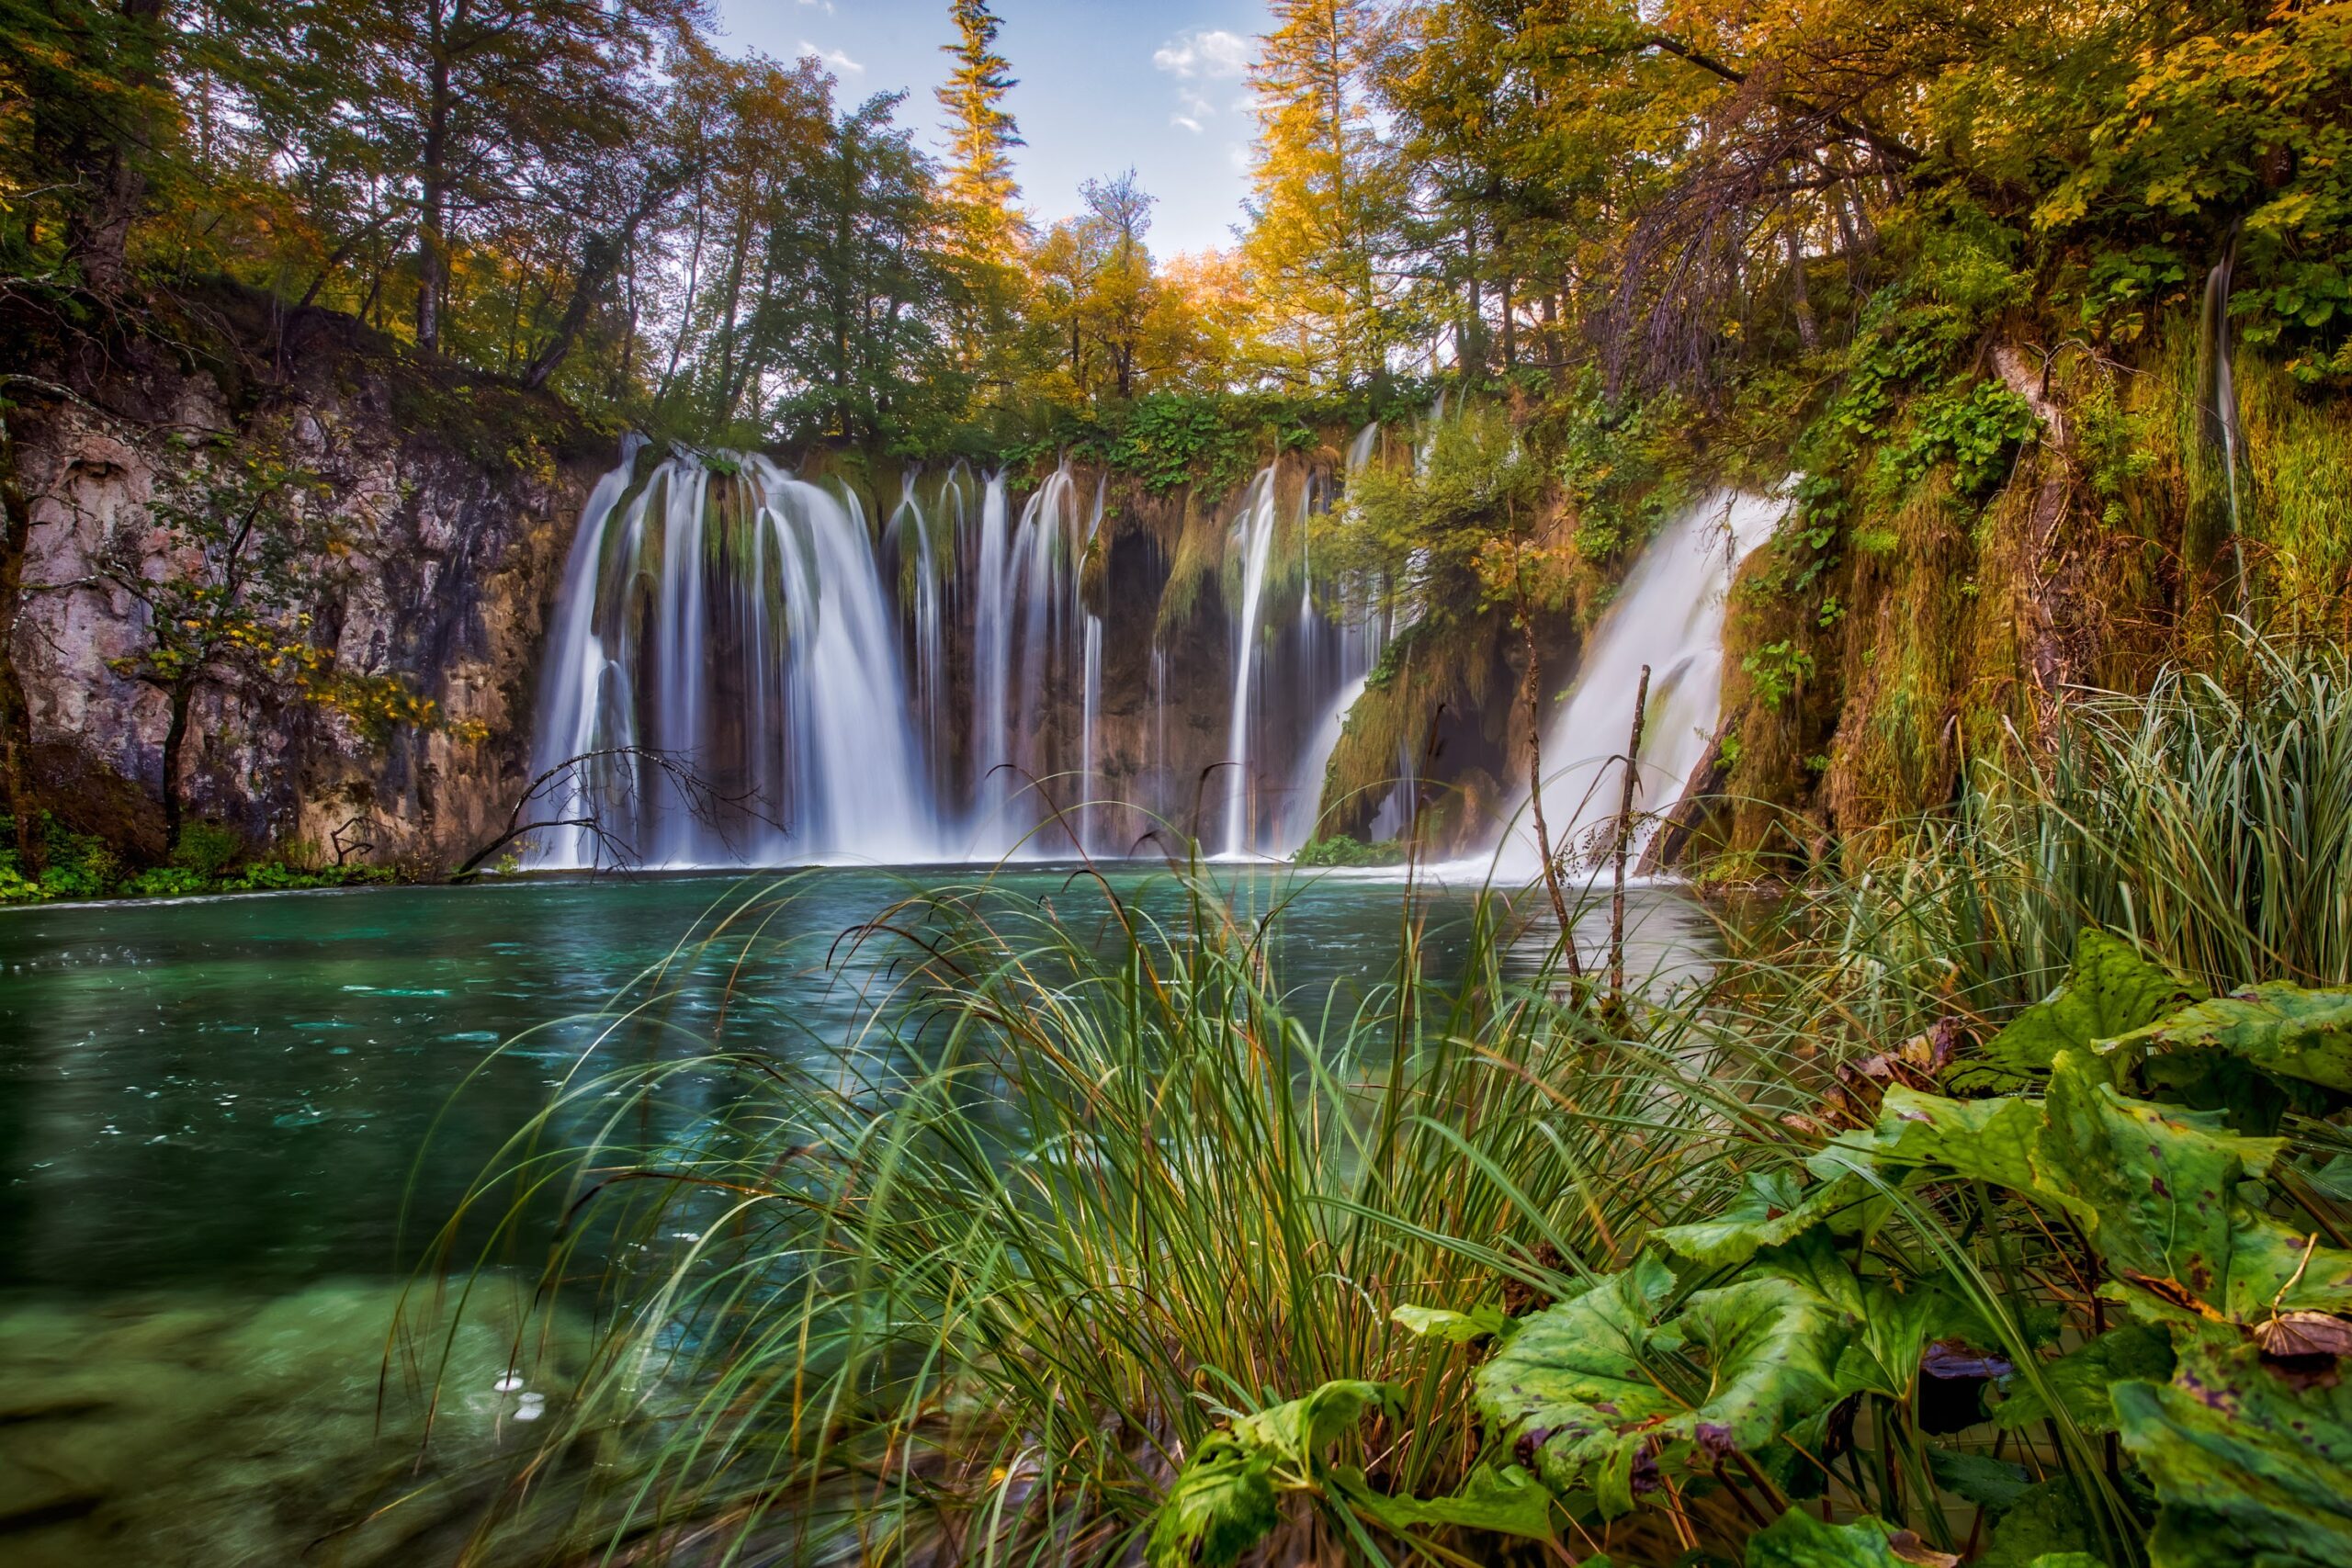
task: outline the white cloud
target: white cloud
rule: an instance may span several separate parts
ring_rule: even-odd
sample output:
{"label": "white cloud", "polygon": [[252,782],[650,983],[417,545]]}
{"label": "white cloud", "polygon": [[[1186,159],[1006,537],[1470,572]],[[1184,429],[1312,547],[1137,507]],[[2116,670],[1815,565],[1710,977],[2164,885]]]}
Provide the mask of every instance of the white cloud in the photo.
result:
{"label": "white cloud", "polygon": [[1198,119],[1185,114],[1180,113],[1170,116],[1170,123],[1186,130],[1196,135],[1202,134],[1204,129],[1203,123]]}
{"label": "white cloud", "polygon": [[866,68],[841,50],[823,50],[805,39],[798,45],[801,55],[806,58],[813,58],[844,72],[855,74],[863,74]]}
{"label": "white cloud", "polygon": [[1179,34],[1154,51],[1154,67],[1184,80],[1198,77],[1231,79],[1242,76],[1248,71],[1251,51],[1249,39],[1238,34],[1222,29],[1193,28]]}
{"label": "white cloud", "polygon": [[835,11],[834,0],[797,0],[800,5],[807,7],[820,8],[827,15],[833,15]]}

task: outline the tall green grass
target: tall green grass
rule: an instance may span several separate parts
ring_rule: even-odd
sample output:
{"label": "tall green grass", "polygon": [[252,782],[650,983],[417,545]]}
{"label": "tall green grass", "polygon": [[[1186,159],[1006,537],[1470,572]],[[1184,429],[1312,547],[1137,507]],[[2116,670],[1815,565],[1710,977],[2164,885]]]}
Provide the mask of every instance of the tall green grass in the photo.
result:
{"label": "tall green grass", "polygon": [[[1396,971],[1363,996],[1286,992],[1276,962],[1286,892],[1258,910],[1193,866],[1124,890],[1082,874],[1047,908],[982,884],[912,895],[816,958],[859,997],[853,1020],[754,1053],[709,1051],[669,1021],[672,976],[650,976],[611,1024],[647,1042],[640,1063],[571,1081],[475,1199],[509,1217],[503,1242],[446,1266],[494,1261],[552,1207],[565,1217],[539,1285],[548,1314],[584,1303],[602,1325],[601,1354],[514,1487],[507,1517],[563,1509],[582,1561],[1110,1563],[1132,1562],[1181,1462],[1218,1424],[1341,1378],[1396,1383],[1406,1397],[1348,1440],[1373,1487],[1425,1496],[1454,1487],[1483,1452],[1466,1387],[1477,1354],[1411,1338],[1389,1321],[1399,1304],[1523,1311],[1632,1261],[1655,1228],[1716,1213],[1745,1175],[1793,1170],[1838,1128],[1865,1123],[1883,1088],[1929,1070],[1884,1061],[1929,1028],[1976,1040],[2056,980],[2081,928],[2104,925],[2210,982],[2347,979],[2345,864],[2352,831],[2352,680],[2343,655],[2250,645],[2233,677],[2170,676],[2146,698],[2085,698],[2057,749],[1985,771],[1950,818],[1918,825],[1905,853],[1807,892],[1701,981],[1613,1008],[1566,976],[1540,898],[1477,903],[1435,973],[1426,898],[1396,889]],[[1632,1563],[1720,1553],[1800,1496],[1839,1517],[1873,1513],[1950,1551],[1983,1545],[1987,1517],[1946,1491],[1927,1456],[1951,1393],[1919,1378],[1907,1392],[1862,1397],[1825,1473],[1739,1478],[1603,1529],[1578,1525],[1552,1556],[1462,1532],[1385,1533],[1337,1494],[1304,1496],[1260,1557],[1265,1562],[1574,1560],[1599,1549]],[[2080,1237],[1983,1190],[1895,1198],[1866,1262],[1886,1280],[1936,1280],[1965,1301],[2030,1388],[2047,1346],[2077,1343],[2107,1325]],[[2037,1428],[1944,1440],[2060,1482],[2111,1562],[2143,1562],[2147,1515],[2107,1441],[2055,1401]],[[696,940],[723,949],[763,942],[788,892],[747,899]],[[2305,1151],[2337,1135],[2302,1124],[2288,1130]]]}
{"label": "tall green grass", "polygon": [[1823,937],[1804,957],[1835,980],[1867,1032],[1883,1035],[1951,1011],[1993,1019],[2043,994],[2066,969],[2078,931],[2092,926],[2123,934],[2216,989],[2271,977],[2315,986],[2352,984],[2352,663],[2340,647],[2278,643],[2241,628],[2221,672],[2167,671],[2146,695],[2078,693],[2047,750],[2017,741],[2005,755],[1980,761],[1954,811],[1916,824],[1899,852],[1815,891],[1806,905]]}

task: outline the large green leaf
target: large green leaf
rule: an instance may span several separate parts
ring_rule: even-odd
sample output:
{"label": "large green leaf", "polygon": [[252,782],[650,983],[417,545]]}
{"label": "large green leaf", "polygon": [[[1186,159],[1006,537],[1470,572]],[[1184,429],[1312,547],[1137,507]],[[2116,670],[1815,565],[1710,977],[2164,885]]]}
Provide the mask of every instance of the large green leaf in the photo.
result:
{"label": "large green leaf", "polygon": [[1553,1495],[1525,1470],[1514,1465],[1498,1471],[1482,1464],[1472,1471],[1462,1488],[1453,1495],[1427,1500],[1385,1496],[1371,1490],[1360,1472],[1346,1470],[1332,1472],[1350,1502],[1396,1532],[1438,1528],[1462,1528],[1544,1540],[1555,1538]]}
{"label": "large green leaf", "polygon": [[2139,1030],[2187,1004],[2201,1000],[2207,994],[2201,986],[2147,959],[2131,944],[2093,928],[2079,932],[2073,964],[2064,985],[2041,1002],[2026,1009],[1985,1045],[1985,1056],[2002,1067],[2025,1072],[2047,1071],[2060,1051],[2086,1049],[2095,1043]]}
{"label": "large green leaf", "polygon": [[1301,1473],[1312,1468],[1327,1444],[1353,1427],[1366,1410],[1393,1403],[1396,1394],[1388,1385],[1371,1382],[1342,1380],[1325,1382],[1306,1396],[1235,1420],[1231,1431],[1237,1439],[1250,1447],[1269,1450]]}
{"label": "large green leaf", "polygon": [[1217,1568],[1233,1562],[1275,1528],[1281,1517],[1272,1475],[1274,1455],[1242,1443],[1227,1432],[1206,1438],[1189,1459],[1159,1508],[1148,1543],[1147,1560],[1152,1568]]}
{"label": "large green leaf", "polygon": [[2127,1380],[2162,1381],[2172,1374],[2174,1360],[2169,1337],[2160,1328],[2134,1323],[2117,1327],[2039,1369],[2042,1390],[2022,1375],[2007,1381],[2007,1395],[1993,1412],[1996,1424],[2008,1430],[2029,1430],[2052,1415],[2052,1402],[2068,1412],[2077,1428],[2091,1435],[2115,1430],[2112,1386]]}
{"label": "large green leaf", "polygon": [[1745,1561],[1747,1568],[1915,1568],[1923,1559],[1914,1547],[1909,1557],[1898,1551],[1898,1544],[1910,1545],[1908,1536],[1900,1537],[1876,1517],[1865,1517],[1845,1525],[1826,1524],[1798,1508],[1792,1508],[1747,1540]]}
{"label": "large green leaf", "polygon": [[1870,1129],[1841,1134],[1807,1162],[1815,1174],[1830,1179],[1843,1171],[1882,1165],[1941,1168],[1955,1176],[1983,1180],[1997,1186],[2029,1191],[2034,1184],[2032,1156],[2043,1117],[2038,1101],[2016,1097],[1977,1100],[1953,1100],[1896,1087],[1885,1093],[1877,1122]]}
{"label": "large green leaf", "polygon": [[1506,1338],[1516,1330],[1517,1321],[1505,1315],[1499,1307],[1479,1307],[1468,1313],[1408,1304],[1393,1308],[1390,1320],[1416,1336],[1449,1344],[1467,1344],[1483,1337]]}
{"label": "large green leaf", "polygon": [[2219,1112],[2188,1111],[2123,1097],[2084,1054],[2068,1052],[2054,1066],[2047,1103],[2047,1122],[2035,1158],[2041,1192],[2072,1212],[2110,1270],[2143,1287],[2126,1298],[2148,1313],[2167,1283],[2223,1314],[2249,1323],[2269,1316],[2274,1304],[2334,1312],[2352,1305],[2352,1254],[2324,1247],[2305,1255],[2306,1236],[2248,1205],[2240,1190],[2245,1179],[2268,1170],[2281,1146],[2278,1141],[2230,1133]]}
{"label": "large green leaf", "polygon": [[2099,1051],[2220,1052],[2242,1059],[2264,1072],[2343,1092],[2352,1092],[2352,989],[2307,990],[2285,984],[2264,984],[2199,1003],[2101,1043]]}
{"label": "large green leaf", "polygon": [[1655,1326],[1651,1321],[1672,1290],[1672,1275],[1655,1258],[1646,1258],[1580,1297],[1526,1318],[1520,1333],[1476,1374],[1476,1399],[1486,1419],[1556,1494],[1592,1493],[1605,1517],[1623,1513],[1664,1474],[1678,1470],[1708,1472],[1731,1450],[1760,1449],[1832,1400],[1836,1391],[1834,1367],[1850,1329],[1845,1315],[1817,1292],[1787,1279],[1758,1278],[1693,1295],[1672,1324]]}
{"label": "large green leaf", "polygon": [[1229,1429],[1211,1435],[1198,1446],[1176,1479],[1155,1520],[1146,1557],[1152,1568],[1217,1568],[1234,1562],[1279,1523],[1279,1493],[1306,1484],[1319,1462],[1321,1450],[1374,1406],[1392,1400],[1394,1392],[1380,1383],[1341,1381],[1326,1383],[1306,1396],[1237,1419]]}
{"label": "large green leaf", "polygon": [[1891,1089],[1872,1129],[1842,1136],[1814,1157],[1817,1171],[1870,1164],[1893,1176],[1908,1168],[1925,1179],[1971,1178],[2011,1190],[2065,1213],[2093,1241],[2109,1269],[2138,1287],[2125,1297],[2153,1314],[2169,1299],[2176,1316],[2198,1303],[2248,1323],[2268,1317],[2273,1305],[2337,1312],[2352,1306],[2352,1254],[2323,1247],[2305,1257],[2306,1237],[2249,1205],[2239,1190],[2246,1178],[2267,1172],[2282,1147],[2278,1141],[2230,1132],[2220,1111],[2197,1111],[2125,1097],[2109,1082],[2104,1063],[2088,1053],[2065,1049],[2053,1059],[2045,1100],[2013,1097],[1971,1102]]}
{"label": "large green leaf", "polygon": [[2034,1484],[2023,1466],[1984,1455],[1931,1448],[1925,1453],[1937,1483],[1954,1495],[1996,1515],[2016,1505]]}
{"label": "large green leaf", "polygon": [[1908,1398],[1918,1375],[1922,1356],[1942,1318],[1948,1315],[1944,1303],[1928,1290],[1898,1292],[1882,1281],[1873,1280],[1864,1287],[1859,1328],[1842,1352],[1838,1367],[1840,1393],[1868,1392],[1898,1400]]}
{"label": "large green leaf", "polygon": [[1747,1263],[1760,1248],[1781,1245],[1822,1224],[1849,1235],[1883,1205],[1866,1201],[1867,1188],[1849,1175],[1816,1184],[1809,1190],[1800,1190],[1792,1172],[1776,1171],[1747,1175],[1741,1194],[1712,1220],[1658,1228],[1656,1239],[1679,1255],[1713,1269]]}
{"label": "large green leaf", "polygon": [[2029,1568],[2048,1555],[2092,1551],[2098,1545],[2091,1517],[2074,1481],[2062,1475],[2026,1489],[2002,1510],[1987,1545],[1972,1568]]}
{"label": "large green leaf", "polygon": [[2254,1345],[2226,1328],[2182,1336],[2177,1371],[2170,1383],[2125,1382],[2113,1394],[2123,1442],[2154,1485],[2162,1508],[2150,1548],[2155,1568],[2341,1568],[2352,1560],[2352,1389],[2330,1369],[2318,1375],[2301,1374],[2265,1361]]}

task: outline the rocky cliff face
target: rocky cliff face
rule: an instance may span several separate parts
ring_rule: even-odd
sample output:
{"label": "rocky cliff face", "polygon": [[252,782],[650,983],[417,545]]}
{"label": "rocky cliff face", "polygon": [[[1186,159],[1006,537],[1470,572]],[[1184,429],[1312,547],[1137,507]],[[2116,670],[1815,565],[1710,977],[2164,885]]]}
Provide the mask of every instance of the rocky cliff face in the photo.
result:
{"label": "rocky cliff face", "polygon": [[68,824],[160,855],[166,698],[120,668],[145,645],[146,604],[114,582],[128,561],[151,579],[168,572],[170,541],[150,512],[160,478],[188,457],[175,437],[267,430],[290,462],[321,476],[349,548],[330,564],[310,614],[341,671],[399,674],[440,705],[444,725],[371,734],[341,714],[272,692],[209,683],[193,699],[181,775],[189,817],[231,825],[255,846],[307,844],[318,857],[446,866],[496,834],[523,784],[540,631],[585,488],[607,457],[601,442],[553,403],[402,365],[354,341],[349,323],[324,318],[273,350],[264,377],[248,356],[180,354],[152,342],[100,346],[79,342],[33,367],[53,392],[14,412],[17,480],[30,514],[10,654],[26,695],[36,780],[43,803]]}

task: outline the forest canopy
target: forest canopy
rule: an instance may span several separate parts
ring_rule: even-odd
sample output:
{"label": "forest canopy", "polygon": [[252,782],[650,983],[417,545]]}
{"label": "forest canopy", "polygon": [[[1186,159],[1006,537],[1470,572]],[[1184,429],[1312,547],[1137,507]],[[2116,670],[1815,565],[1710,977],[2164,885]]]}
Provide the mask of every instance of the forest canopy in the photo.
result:
{"label": "forest canopy", "polygon": [[862,439],[911,452],[997,447],[1159,394],[1369,395],[1437,376],[1529,377],[1713,401],[1758,383],[1776,406],[1805,406],[1881,310],[1930,296],[1956,336],[2005,311],[2108,350],[2132,344],[2233,246],[2237,329],[2320,389],[2352,378],[2346,95],[2352,85],[2352,16],[2333,6],[1946,4],[1848,0],[1813,6],[1570,0],[1276,0],[1249,77],[1261,127],[1247,215],[1228,250],[1170,257],[1152,251],[1152,195],[1114,167],[1083,187],[1075,217],[1038,220],[1015,183],[1017,63],[1002,56],[988,0],[954,0],[937,96],[947,133],[930,146],[899,94],[859,98],[818,62],[723,51],[704,0],[0,0],[0,266],[21,286],[69,286],[101,298],[228,277],[281,309],[345,311],[398,342],[647,428],[750,442]]}

